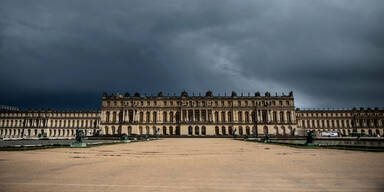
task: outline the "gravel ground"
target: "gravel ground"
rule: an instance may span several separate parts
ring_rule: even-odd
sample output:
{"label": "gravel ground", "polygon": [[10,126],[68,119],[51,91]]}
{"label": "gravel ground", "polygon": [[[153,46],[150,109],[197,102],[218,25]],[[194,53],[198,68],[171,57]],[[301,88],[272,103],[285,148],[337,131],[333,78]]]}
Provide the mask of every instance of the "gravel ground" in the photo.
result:
{"label": "gravel ground", "polygon": [[181,191],[185,192],[194,191],[358,191],[384,191],[384,153],[323,149],[303,149],[284,146],[250,142],[237,141],[230,139],[189,138],[185,139],[177,138],[169,138],[148,142],[140,142],[101,146],[93,148],[61,148],[27,151],[0,151],[0,191],[77,191]]}

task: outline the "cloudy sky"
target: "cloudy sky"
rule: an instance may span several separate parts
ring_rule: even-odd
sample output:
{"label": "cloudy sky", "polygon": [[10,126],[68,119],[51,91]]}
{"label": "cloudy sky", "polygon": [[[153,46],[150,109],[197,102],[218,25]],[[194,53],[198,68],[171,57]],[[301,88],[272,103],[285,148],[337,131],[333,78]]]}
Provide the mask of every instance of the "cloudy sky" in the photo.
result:
{"label": "cloudy sky", "polygon": [[100,105],[102,92],[136,92],[155,94],[160,91],[178,95],[184,89],[197,95],[211,89],[215,95],[229,93],[233,90],[244,94],[269,91],[273,94],[294,91],[296,107],[327,107],[384,106],[384,0],[272,0],[268,1],[246,0],[237,1],[215,0],[115,0],[111,1],[99,0],[65,0],[30,1],[24,0],[0,0],[0,104],[29,108],[82,109],[97,109]]}

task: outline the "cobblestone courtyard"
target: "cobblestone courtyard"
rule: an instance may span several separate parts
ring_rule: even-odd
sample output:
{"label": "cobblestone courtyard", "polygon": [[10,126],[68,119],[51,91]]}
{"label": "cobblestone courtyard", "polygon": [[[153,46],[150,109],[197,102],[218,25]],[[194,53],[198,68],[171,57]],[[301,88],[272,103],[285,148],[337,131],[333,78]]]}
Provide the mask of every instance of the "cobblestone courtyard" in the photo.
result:
{"label": "cobblestone courtyard", "polygon": [[64,148],[24,151],[0,151],[0,191],[145,191],[384,191],[384,153],[365,152],[325,149],[301,149],[275,145],[222,139],[195,138],[193,139],[171,138],[153,141],[111,145],[79,149]]}

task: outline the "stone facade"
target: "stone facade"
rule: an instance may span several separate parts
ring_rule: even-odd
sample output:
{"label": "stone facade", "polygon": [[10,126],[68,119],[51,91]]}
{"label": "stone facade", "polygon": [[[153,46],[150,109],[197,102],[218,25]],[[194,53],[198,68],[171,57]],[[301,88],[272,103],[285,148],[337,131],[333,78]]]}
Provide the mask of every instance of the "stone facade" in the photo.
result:
{"label": "stone facade", "polygon": [[212,96],[212,92],[207,92],[205,96],[189,96],[185,91],[179,96],[164,96],[161,92],[157,96],[143,97],[138,94],[131,96],[129,94],[123,95],[118,94],[115,96],[104,94],[100,113],[101,121],[100,125],[104,134],[116,134],[125,133],[129,135],[134,134],[145,134],[154,135],[158,129],[162,135],[232,135],[235,128],[238,135],[258,135],[267,133],[271,134],[288,135],[293,135],[296,128],[296,120],[293,95],[292,93],[286,96],[272,96],[267,92],[263,97],[258,92],[253,96],[239,96],[234,92],[229,96]]}
{"label": "stone facade", "polygon": [[378,135],[383,136],[384,132],[384,110],[377,108],[372,109],[370,108],[359,108],[361,109],[351,108],[353,109],[331,110],[304,110],[296,109],[298,127],[307,130],[312,130],[318,133],[325,131],[336,131],[342,135],[348,135],[354,132],[367,134],[372,136],[376,136]]}
{"label": "stone facade", "polygon": [[16,108],[2,107],[0,111],[0,136],[4,138],[36,138],[45,136],[49,138],[74,138],[76,128],[84,129],[87,135],[119,135],[123,134],[132,135],[153,135],[157,132],[161,135],[200,136],[231,136],[236,129],[236,135],[261,136],[266,134],[282,136],[303,135],[305,130],[312,130],[318,133],[325,131],[337,131],[342,135],[347,135],[353,132],[364,133],[374,136],[384,134],[384,110],[376,108],[372,109],[322,110],[307,110],[295,109],[293,93],[291,92],[287,95],[273,96],[268,92],[262,95],[258,92],[251,96],[239,96],[234,92],[229,96],[213,96],[209,90],[204,96],[189,96],[186,92],[182,92],[180,96],[164,96],[161,92],[156,96],[142,96],[138,93],[131,95],[127,93],[114,95],[103,94],[100,111],[62,111],[40,110],[20,110]]}
{"label": "stone facade", "polygon": [[93,135],[98,130],[99,124],[99,111],[62,111],[40,110],[30,110],[26,111],[16,110],[2,110],[0,113],[0,136],[8,138],[40,138],[44,137],[53,138],[74,138],[76,129],[79,128],[84,129],[87,135]]}

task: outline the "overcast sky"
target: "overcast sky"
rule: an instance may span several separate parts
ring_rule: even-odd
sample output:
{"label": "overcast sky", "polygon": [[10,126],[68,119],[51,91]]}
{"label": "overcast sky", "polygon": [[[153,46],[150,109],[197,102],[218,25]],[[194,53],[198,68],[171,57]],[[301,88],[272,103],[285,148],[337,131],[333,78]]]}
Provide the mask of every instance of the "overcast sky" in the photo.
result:
{"label": "overcast sky", "polygon": [[137,92],[155,94],[160,91],[179,95],[184,89],[197,95],[211,89],[215,95],[229,95],[232,89],[240,94],[269,91],[273,94],[294,91],[296,107],[325,107],[384,106],[384,0],[378,0],[248,0],[234,1],[218,0],[118,0],[109,1],[103,0],[64,0],[27,0],[0,0],[0,104],[29,108],[80,109],[98,109],[101,103],[102,91],[113,93]]}

